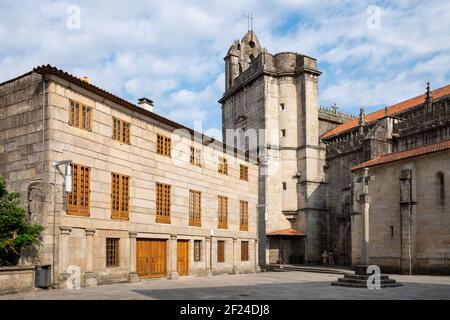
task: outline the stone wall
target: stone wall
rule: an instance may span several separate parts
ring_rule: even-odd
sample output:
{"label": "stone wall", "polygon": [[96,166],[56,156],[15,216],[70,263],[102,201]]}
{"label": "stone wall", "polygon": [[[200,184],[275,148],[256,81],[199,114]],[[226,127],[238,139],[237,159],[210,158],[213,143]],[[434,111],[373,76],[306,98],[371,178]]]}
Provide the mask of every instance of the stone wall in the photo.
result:
{"label": "stone wall", "polygon": [[[409,246],[409,210],[402,210],[406,206],[411,205],[411,236],[412,268],[413,274],[450,274],[450,195],[446,190],[445,197],[445,206],[439,204],[436,176],[438,172],[443,172],[445,180],[445,190],[449,189],[450,173],[449,150],[423,156],[390,163],[369,168],[369,175],[374,177],[374,180],[369,182],[370,209],[369,214],[369,251],[370,263],[380,265],[385,272],[396,272],[409,273],[409,258],[408,254]],[[402,173],[406,170],[411,172],[412,199],[402,198]],[[360,247],[356,236],[352,247],[355,262],[358,258]],[[356,218],[352,223],[352,230],[355,234],[360,232],[361,226],[360,218]],[[357,171],[354,176],[361,177],[361,171]]]}
{"label": "stone wall", "polygon": [[35,285],[34,272],[34,266],[28,266],[26,267],[0,267],[0,294],[8,294],[21,292],[34,290]]}
{"label": "stone wall", "polygon": [[[49,87],[49,107],[51,116],[50,129],[52,160],[70,159],[75,163],[91,167],[91,208],[89,217],[70,216],[66,212],[64,194],[57,194],[57,210],[67,237],[65,246],[70,250],[60,249],[61,260],[59,266],[59,274],[71,266],[79,266],[82,274],[93,272],[99,282],[125,281],[133,264],[131,250],[133,241],[140,238],[169,240],[175,235],[178,239],[201,240],[204,246],[213,229],[213,263],[216,252],[216,239],[223,239],[229,242],[236,238],[239,245],[242,240],[255,241],[257,226],[256,214],[257,196],[257,165],[245,161],[243,154],[236,158],[233,153],[227,154],[229,175],[222,175],[217,172],[219,156],[223,155],[222,144],[214,142],[206,146],[200,141],[194,144],[202,150],[203,159],[201,168],[190,164],[191,136],[187,130],[175,132],[170,127],[129,111],[121,106],[108,104],[94,95],[68,86],[54,78]],[[130,193],[130,220],[111,220],[110,193],[112,172],[131,176]],[[93,125],[92,132],[67,125],[69,98],[93,107]],[[155,223],[156,211],[156,181],[172,185],[171,224]],[[226,245],[226,263],[213,264],[213,273],[232,272],[234,267],[242,271],[255,270],[254,259],[247,262],[232,259],[233,245]],[[189,189],[202,191],[202,227],[189,227]],[[120,267],[105,268],[105,243],[108,237],[120,238]],[[131,123],[131,145],[121,143],[112,139],[112,116]],[[217,221],[218,209],[217,195],[228,196],[228,230],[218,229]],[[158,133],[172,138],[172,158],[156,154],[156,139]],[[239,231],[239,200],[249,201],[249,232]],[[205,256],[200,263],[193,263],[193,242],[190,249],[190,274],[205,274],[207,268]],[[86,264],[90,250],[87,241],[88,230],[95,230],[92,234],[92,271]],[[249,166],[249,182],[239,180],[240,163]],[[167,265],[168,277],[173,270],[174,253],[168,244]],[[55,185],[63,185],[62,175],[56,174]],[[136,233],[131,239],[130,232]]]}
{"label": "stone wall", "polygon": [[44,225],[45,229],[42,234],[43,246],[37,256],[33,250],[28,250],[21,256],[21,263],[27,264],[34,263],[48,264],[52,262],[53,220],[53,186],[47,183],[50,179],[48,149],[49,144],[48,135],[48,108],[43,109],[43,101],[48,98],[43,96],[43,84],[41,74],[30,73],[0,85],[0,175],[4,176],[7,182],[7,190],[20,193],[21,204],[27,211],[28,217],[32,223],[38,223]]}

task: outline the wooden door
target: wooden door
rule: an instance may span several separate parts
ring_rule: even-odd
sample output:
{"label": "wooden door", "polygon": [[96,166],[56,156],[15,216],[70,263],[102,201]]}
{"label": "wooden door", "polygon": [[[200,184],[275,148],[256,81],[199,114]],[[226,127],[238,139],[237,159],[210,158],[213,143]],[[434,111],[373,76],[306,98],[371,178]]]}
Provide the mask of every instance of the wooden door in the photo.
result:
{"label": "wooden door", "polygon": [[136,258],[136,269],[139,276],[144,278],[157,277],[166,277],[167,246],[166,245],[167,241],[165,240],[147,239],[137,239]]}
{"label": "wooden door", "polygon": [[189,241],[183,240],[178,240],[177,243],[177,271],[180,276],[187,276],[189,272]]}

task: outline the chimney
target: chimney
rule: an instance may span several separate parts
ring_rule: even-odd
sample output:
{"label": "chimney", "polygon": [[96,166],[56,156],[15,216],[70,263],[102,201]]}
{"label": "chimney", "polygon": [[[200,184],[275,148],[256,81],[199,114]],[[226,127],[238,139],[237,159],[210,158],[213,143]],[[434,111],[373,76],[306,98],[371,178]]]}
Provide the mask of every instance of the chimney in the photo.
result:
{"label": "chimney", "polygon": [[80,80],[86,83],[91,84],[92,84],[91,79],[88,77],[81,77]]}
{"label": "chimney", "polygon": [[148,111],[153,112],[153,101],[147,98],[140,98],[139,100],[138,98],[138,103],[139,107],[140,107]]}

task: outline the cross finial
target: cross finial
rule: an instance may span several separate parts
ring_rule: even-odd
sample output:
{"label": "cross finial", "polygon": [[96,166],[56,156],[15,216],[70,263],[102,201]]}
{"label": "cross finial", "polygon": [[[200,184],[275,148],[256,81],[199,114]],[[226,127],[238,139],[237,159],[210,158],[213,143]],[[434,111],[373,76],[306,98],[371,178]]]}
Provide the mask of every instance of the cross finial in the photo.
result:
{"label": "cross finial", "polygon": [[248,21],[248,31],[253,31],[253,15],[250,11],[247,15],[244,16],[247,17]]}
{"label": "cross finial", "polygon": [[338,109],[337,105],[336,104],[335,102],[332,107],[330,108],[332,108],[334,113],[336,114]]}

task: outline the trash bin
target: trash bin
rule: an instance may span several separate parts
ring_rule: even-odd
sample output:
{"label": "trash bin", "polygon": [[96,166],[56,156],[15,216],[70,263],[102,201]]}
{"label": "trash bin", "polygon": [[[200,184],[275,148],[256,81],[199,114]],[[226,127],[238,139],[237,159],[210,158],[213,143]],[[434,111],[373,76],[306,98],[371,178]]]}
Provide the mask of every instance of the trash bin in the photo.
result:
{"label": "trash bin", "polygon": [[35,267],[35,287],[42,288],[48,288],[51,284],[51,265],[38,265],[36,266]]}

